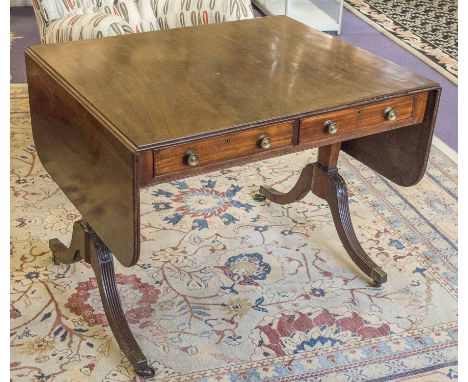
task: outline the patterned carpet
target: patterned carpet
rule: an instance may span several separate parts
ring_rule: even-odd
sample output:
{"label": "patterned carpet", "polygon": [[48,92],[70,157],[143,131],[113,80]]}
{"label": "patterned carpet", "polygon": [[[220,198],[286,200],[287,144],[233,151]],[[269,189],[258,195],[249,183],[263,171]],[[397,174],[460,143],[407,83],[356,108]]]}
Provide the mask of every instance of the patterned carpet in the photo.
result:
{"label": "patterned carpet", "polygon": [[386,35],[416,55],[451,81],[457,84],[458,74],[458,0],[409,0],[405,1],[397,0],[346,0],[345,7],[374,26]]}
{"label": "patterned carpet", "polygon": [[[448,381],[457,379],[457,166],[438,150],[433,148],[426,177],[415,187],[404,189],[392,184],[344,154],[338,164],[349,186],[351,209],[357,234],[366,251],[389,273],[389,282],[380,288],[369,287],[340,245],[327,205],[310,195],[301,202],[283,207],[251,199],[260,184],[273,184],[285,190],[295,182],[300,169],[316,155],[314,150],[150,187],[142,191],[142,256],[139,264],[130,269],[117,265],[118,283],[127,317],[142,348],[157,370],[156,380],[175,381],[386,381],[391,380]],[[80,216],[40,165],[32,142],[26,86],[13,86],[11,100],[11,367],[11,381],[137,381],[132,369],[119,351],[107,325],[91,268],[84,264],[54,266],[46,243],[50,237],[70,241],[72,224]]]}

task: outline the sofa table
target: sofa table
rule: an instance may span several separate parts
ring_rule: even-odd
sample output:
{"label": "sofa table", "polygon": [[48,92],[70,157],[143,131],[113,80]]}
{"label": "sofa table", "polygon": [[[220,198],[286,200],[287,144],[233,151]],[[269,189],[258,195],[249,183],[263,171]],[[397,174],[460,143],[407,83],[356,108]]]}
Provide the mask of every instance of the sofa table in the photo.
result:
{"label": "sofa table", "polygon": [[34,142],[42,164],[84,218],[75,223],[69,248],[54,238],[49,244],[56,263],[89,262],[94,270],[107,319],[118,344],[140,376],[155,375],[128,326],[117,292],[113,263],[113,255],[126,267],[136,265],[140,255],[139,189],[149,185],[318,146],[318,160],[306,166],[294,187],[287,194],[262,186],[257,197],[284,204],[300,200],[310,191],[328,202],[338,234],[347,253],[365,275],[378,286],[387,280],[387,275],[363,250],[353,230],[348,205],[346,184],[335,166],[341,149],[395,183],[404,186],[416,185],[424,173],[429,155],[440,91],[438,84],[344,42],[283,16],[278,16],[196,27],[50,45],[32,46],[25,52]]}

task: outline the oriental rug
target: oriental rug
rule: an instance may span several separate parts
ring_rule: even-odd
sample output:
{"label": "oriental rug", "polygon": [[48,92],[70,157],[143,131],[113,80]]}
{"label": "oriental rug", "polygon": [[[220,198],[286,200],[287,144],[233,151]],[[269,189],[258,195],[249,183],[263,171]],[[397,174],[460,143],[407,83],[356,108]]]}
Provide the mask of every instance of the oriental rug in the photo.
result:
{"label": "oriental rug", "polygon": [[456,84],[458,80],[458,4],[457,0],[345,0],[345,7],[362,19],[370,24],[403,47],[410,51],[447,78]]}
{"label": "oriental rug", "polygon": [[[326,203],[310,195],[300,202],[285,206],[253,201],[253,196],[260,184],[271,184],[284,190],[293,185],[302,167],[316,157],[313,150],[150,187],[141,191],[142,215],[142,254],[138,265],[130,269],[116,264],[117,280],[126,315],[137,340],[157,371],[156,381],[392,381],[452,381],[457,379],[457,165],[434,146],[426,175],[417,186],[405,189],[390,183],[347,155],[340,156],[339,167],[348,184],[353,221],[359,239],[370,256],[389,273],[388,282],[379,288],[371,287],[346,254],[339,241]],[[81,217],[40,164],[35,151],[31,133],[26,86],[12,86],[11,101],[11,381],[95,381],[118,382],[139,380],[117,346],[106,321],[92,270],[85,263],[54,266],[47,242],[53,237],[69,242],[73,223]]]}

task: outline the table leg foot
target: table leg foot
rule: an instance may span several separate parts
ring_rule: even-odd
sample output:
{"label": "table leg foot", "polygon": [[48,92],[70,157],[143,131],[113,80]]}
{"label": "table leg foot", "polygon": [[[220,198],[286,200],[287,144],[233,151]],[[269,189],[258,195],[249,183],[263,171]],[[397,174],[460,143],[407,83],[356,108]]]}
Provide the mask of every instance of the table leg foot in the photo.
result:
{"label": "table leg foot", "polygon": [[311,190],[312,183],[313,177],[313,172],[314,164],[308,164],[302,171],[299,177],[297,182],[289,192],[285,193],[280,192],[270,187],[261,186],[259,190],[260,194],[264,196],[267,199],[275,203],[283,205],[298,201],[304,198]]}
{"label": "table leg foot", "polygon": [[314,194],[323,199],[329,204],[335,225],[337,231],[340,239],[348,254],[355,264],[368,276],[373,280],[375,286],[379,286],[387,281],[387,274],[369,257],[360,244],[357,238],[353,227],[349,210],[348,194],[346,184],[344,180],[336,168],[327,169],[316,163],[315,168],[313,187]]}
{"label": "table leg foot", "polygon": [[136,374],[142,377],[151,378],[155,376],[155,370],[151,366],[147,366],[139,369],[136,369]]}
{"label": "table leg foot", "polygon": [[90,251],[90,256],[84,260],[90,263],[95,273],[105,313],[110,327],[121,349],[130,362],[139,376],[146,377],[151,377],[155,375],[154,369],[149,365],[147,360],[136,341],[126,320],[122,307],[117,288],[113,260],[113,256],[111,252],[95,233],[91,230],[90,235],[91,246]]}

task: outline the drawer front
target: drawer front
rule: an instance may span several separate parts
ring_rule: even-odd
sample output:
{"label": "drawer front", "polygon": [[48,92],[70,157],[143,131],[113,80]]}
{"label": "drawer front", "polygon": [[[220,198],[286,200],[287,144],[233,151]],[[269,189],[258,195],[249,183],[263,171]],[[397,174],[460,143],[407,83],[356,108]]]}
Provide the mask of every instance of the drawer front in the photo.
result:
{"label": "drawer front", "polygon": [[[402,97],[377,103],[319,115],[307,118],[301,119],[299,135],[299,144],[304,143],[319,143],[331,140],[344,140],[401,127],[411,125],[422,122],[424,109],[427,97],[427,92],[415,95]],[[396,118],[392,120],[395,115],[389,114],[392,111],[396,112]]]}
{"label": "drawer front", "polygon": [[[154,155],[154,176],[176,172],[215,163],[219,163],[226,160],[231,160],[245,156],[286,147],[292,145],[293,127],[293,121],[278,124],[265,126],[240,132],[223,135],[215,137],[155,150]],[[261,139],[266,137],[271,140],[271,146],[267,148],[261,148]],[[263,139],[263,143],[267,145],[268,140]],[[196,155],[189,158],[189,154]]]}

